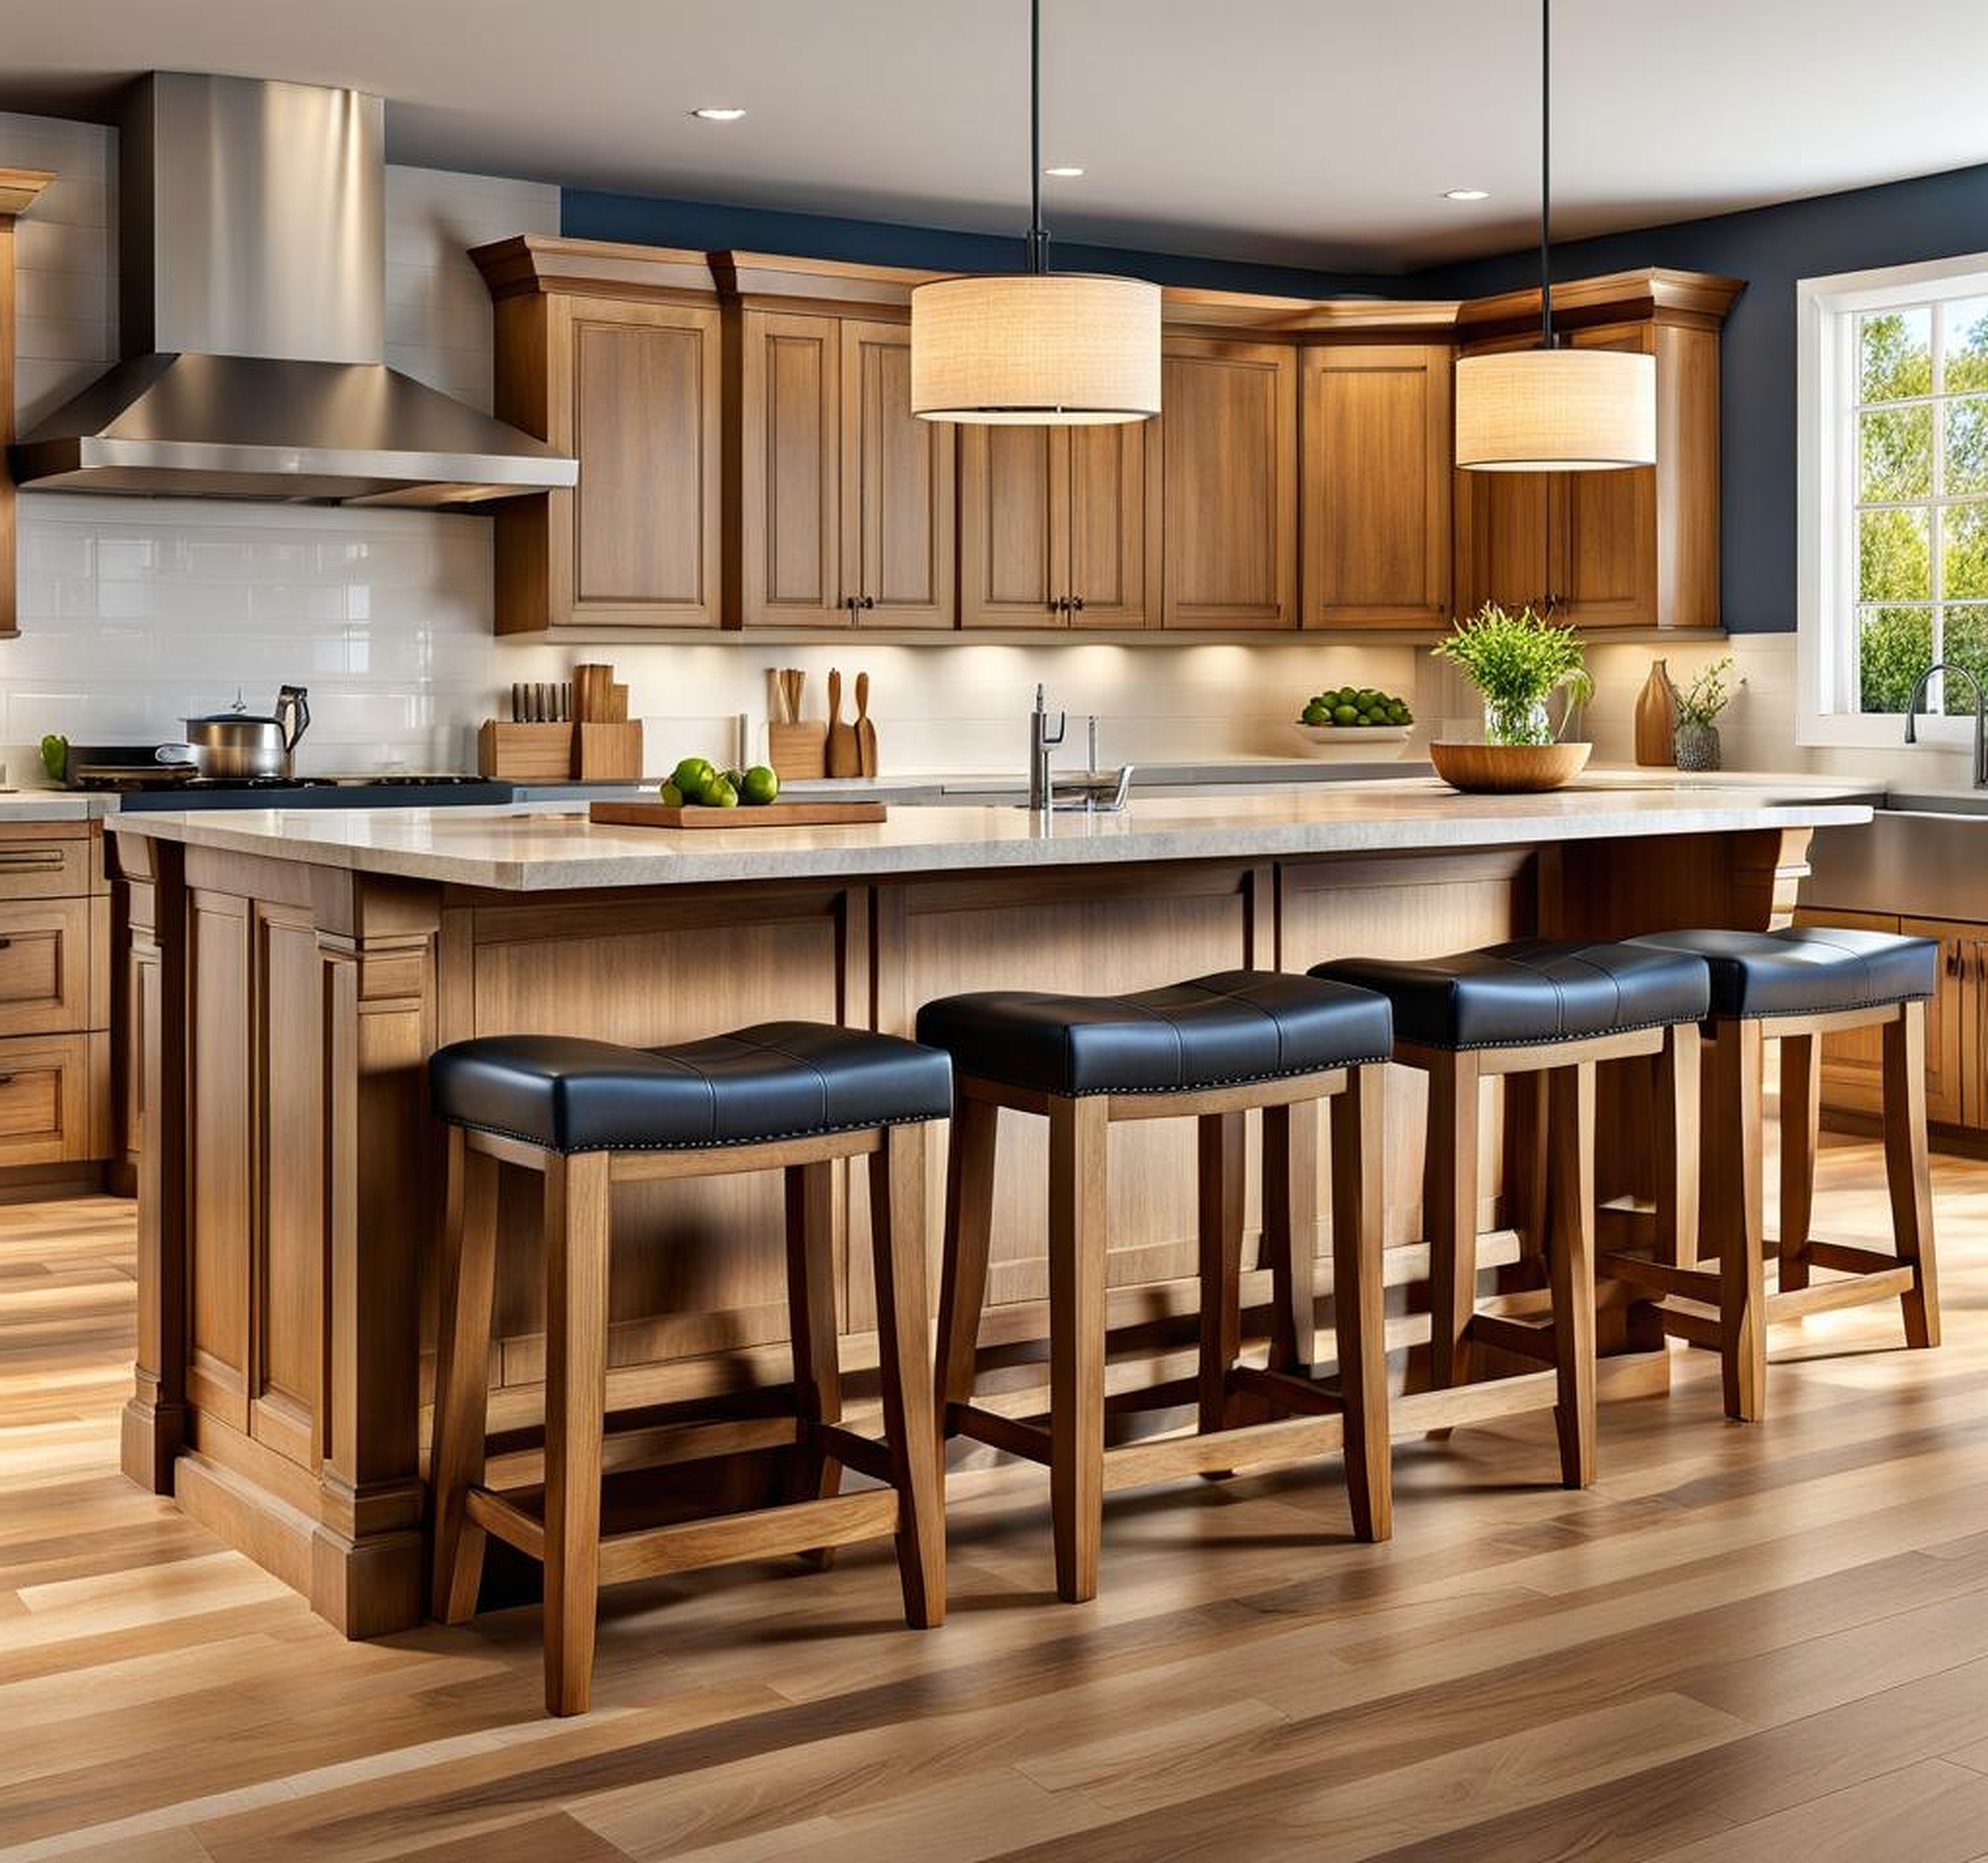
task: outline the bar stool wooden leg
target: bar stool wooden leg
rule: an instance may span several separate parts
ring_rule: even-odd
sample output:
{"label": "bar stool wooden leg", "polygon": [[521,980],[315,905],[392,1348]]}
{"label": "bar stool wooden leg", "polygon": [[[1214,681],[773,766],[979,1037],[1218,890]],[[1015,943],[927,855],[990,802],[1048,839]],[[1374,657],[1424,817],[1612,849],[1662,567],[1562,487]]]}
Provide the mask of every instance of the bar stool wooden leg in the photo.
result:
{"label": "bar stool wooden leg", "polygon": [[[788,1303],[794,1375],[794,1402],[800,1434],[791,1459],[786,1498],[794,1502],[830,1498],[840,1490],[841,1465],[823,1449],[819,1426],[840,1423],[841,1410],[833,1238],[835,1180],[833,1164],[823,1161],[786,1168],[784,1177]],[[830,1563],[833,1550],[824,1547],[804,1555],[818,1567]]]}
{"label": "bar stool wooden leg", "polygon": [[1712,1204],[1718,1222],[1724,1396],[1726,1415],[1737,1421],[1758,1421],[1764,1413],[1766,1372],[1766,1297],[1764,1280],[1763,1117],[1763,1030],[1757,1019],[1723,1023],[1714,1045],[1716,1105],[1714,1121],[1719,1136]]}
{"label": "bar stool wooden leg", "polygon": [[588,1705],[596,1627],[608,1303],[610,1155],[599,1152],[547,1158],[545,1176],[545,1236],[547,1268],[544,1559],[546,1699],[548,1711],[557,1716],[584,1713]]}
{"label": "bar stool wooden leg", "polygon": [[930,1370],[925,1239],[923,1127],[900,1126],[885,1128],[882,1145],[870,1158],[871,1214],[883,1414],[899,1507],[896,1542],[907,1621],[914,1627],[930,1628],[943,1623],[946,1612],[944,1496]]}
{"label": "bar stool wooden leg", "polygon": [[462,1623],[474,1615],[485,1542],[484,1531],[466,1517],[467,1489],[482,1483],[484,1474],[497,1222],[497,1162],[486,1153],[470,1150],[463,1128],[450,1128],[444,1242],[441,1264],[435,1421],[430,1462],[435,1534],[432,1592],[433,1615],[446,1623]]}
{"label": "bar stool wooden leg", "polygon": [[1245,1185],[1245,1128],[1243,1113],[1202,1116],[1197,1121],[1198,1162],[1200,1320],[1198,1421],[1201,1433],[1215,1432],[1229,1426],[1234,1408],[1227,1383],[1241,1350],[1241,1282]]}
{"label": "bar stool wooden leg", "polygon": [[962,1097],[956,1104],[951,1122],[945,1210],[945,1230],[939,1321],[937,1393],[941,1426],[950,1433],[946,1407],[970,1403],[974,1388],[978,1326],[984,1306],[992,1220],[999,1107],[988,1101]]}
{"label": "bar stool wooden leg", "polygon": [[1552,1241],[1549,1253],[1559,1400],[1555,1411],[1564,1487],[1585,1488],[1593,1480],[1596,1424],[1596,1347],[1594,1238],[1595,1064],[1589,1062],[1551,1071],[1548,1077],[1550,1145],[1555,1190],[1551,1201]]}
{"label": "bar stool wooden leg", "polygon": [[1508,1223],[1518,1234],[1522,1253],[1536,1264],[1544,1263],[1548,1242],[1548,1177],[1547,1166],[1546,1079],[1543,1073],[1533,1071],[1502,1077],[1506,1202]]}
{"label": "bar stool wooden leg", "polygon": [[1476,1276],[1480,1071],[1476,1054],[1466,1051],[1439,1055],[1428,1072],[1429,1110],[1423,1185],[1424,1229],[1430,1254],[1431,1300],[1430,1385],[1443,1389],[1468,1381],[1470,1361],[1469,1328],[1475,1307]]}
{"label": "bar stool wooden leg", "polygon": [[1273,1281],[1268,1367],[1297,1377],[1309,1377],[1315,1349],[1316,1256],[1321,1179],[1320,1102],[1315,1098],[1265,1109],[1263,1117],[1263,1248]]}
{"label": "bar stool wooden leg", "polygon": [[1102,1095],[1052,1099],[1049,1107],[1049,1272],[1051,1315],[1051,1485],[1058,1594],[1066,1602],[1086,1601],[1096,1595],[1102,1532],[1104,1461],[1104,1403],[1105,1381],[1108,1102]]}
{"label": "bar stool wooden leg", "polygon": [[1657,1182],[1655,1188],[1655,1260],[1673,1267],[1695,1268],[1699,1260],[1702,1042],[1697,1026],[1688,1024],[1672,1028],[1657,1059],[1654,1113]]}
{"label": "bar stool wooden leg", "polygon": [[1811,1238],[1816,1155],[1819,1148],[1820,1075],[1817,1036],[1790,1035],[1780,1041],[1780,1218],[1778,1288],[1784,1291],[1808,1287],[1811,1278],[1808,1249]]}
{"label": "bar stool wooden leg", "polygon": [[1331,1102],[1330,1133],[1335,1328],[1339,1388],[1344,1408],[1346,1475],[1355,1532],[1362,1541],[1386,1540],[1392,1534],[1392,1482],[1385,1331],[1383,1109],[1385,1073],[1379,1067],[1349,1069],[1345,1088]]}
{"label": "bar stool wooden leg", "polygon": [[1926,1003],[1917,1000],[1902,1004],[1898,1018],[1885,1025],[1882,1040],[1884,1143],[1895,1246],[1900,1257],[1914,1267],[1914,1284],[1900,1297],[1908,1346],[1925,1349],[1939,1345],[1941,1330],[1929,1180],[1926,1122],[1925,1046]]}

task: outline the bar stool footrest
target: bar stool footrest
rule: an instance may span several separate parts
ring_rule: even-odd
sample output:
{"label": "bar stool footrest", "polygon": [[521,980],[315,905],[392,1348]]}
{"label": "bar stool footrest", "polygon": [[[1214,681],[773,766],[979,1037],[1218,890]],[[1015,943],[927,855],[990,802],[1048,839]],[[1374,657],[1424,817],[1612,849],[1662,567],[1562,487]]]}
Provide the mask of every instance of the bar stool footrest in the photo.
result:
{"label": "bar stool footrest", "polygon": [[1899,1297],[1912,1290],[1916,1276],[1912,1265],[1894,1263],[1885,1269],[1854,1272],[1839,1279],[1816,1281],[1805,1287],[1771,1293],[1767,1300],[1768,1318],[1774,1321],[1797,1319],[1813,1313],[1836,1310]]}
{"label": "bar stool footrest", "polygon": [[1472,1317],[1466,1335],[1469,1343],[1544,1363],[1554,1364],[1556,1357],[1555,1334],[1551,1323],[1534,1323],[1491,1313],[1479,1313]]}
{"label": "bar stool footrest", "polygon": [[1391,1430],[1397,1437],[1463,1427],[1555,1408],[1559,1402],[1558,1374],[1555,1370],[1543,1370],[1397,1396],[1391,1401]]}
{"label": "bar stool footrest", "polygon": [[1902,1266],[1910,1267],[1895,1253],[1856,1245],[1812,1240],[1804,1247],[1801,1258],[1812,1266],[1858,1275],[1889,1274]]}
{"label": "bar stool footrest", "polygon": [[[599,1580],[606,1584],[759,1558],[775,1558],[891,1536],[899,1525],[899,1498],[894,1489],[883,1488],[633,1530],[601,1538]],[[487,1489],[474,1488],[466,1495],[467,1513],[473,1522],[534,1559],[544,1561],[542,1521],[513,1499]]]}

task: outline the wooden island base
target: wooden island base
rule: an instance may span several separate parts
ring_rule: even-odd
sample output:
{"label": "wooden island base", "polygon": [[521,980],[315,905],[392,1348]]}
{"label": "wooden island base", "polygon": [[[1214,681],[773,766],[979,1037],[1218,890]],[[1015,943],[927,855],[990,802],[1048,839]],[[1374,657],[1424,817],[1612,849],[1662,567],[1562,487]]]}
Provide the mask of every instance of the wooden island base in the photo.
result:
{"label": "wooden island base", "polygon": [[[995,986],[1120,992],[1237,966],[1302,969],[1347,954],[1438,954],[1533,933],[1612,936],[1682,924],[1763,928],[1790,911],[1810,829],[1801,826],[1276,860],[1200,860],[535,893],[497,891],[124,833],[142,1048],[141,1315],[136,1393],[123,1418],[123,1468],[309,1597],[315,1610],[353,1637],[404,1629],[422,1615],[423,1457],[434,1332],[432,1272],[441,1141],[425,1105],[424,1059],[437,1045],[476,1034],[541,1030],[656,1045],[773,1018],[817,1018],[908,1034],[924,1000]],[[716,1398],[737,1415],[740,1447],[777,1444],[753,1395],[790,1378],[780,1192],[762,1179],[622,1185],[617,1192],[609,1399],[616,1411],[653,1411],[633,1453],[671,1461],[671,1405]],[[1194,1133],[1159,1121],[1119,1134],[1110,1187],[1111,1321],[1126,1382],[1181,1377],[1190,1404],[1196,1217]],[[1005,1129],[982,1351],[984,1402],[1019,1416],[1041,1411],[1046,1287],[1039,1120]],[[542,1318],[531,1250],[510,1231],[501,1238],[489,1423],[528,1479],[541,1411]],[[1385,1145],[1390,1346],[1408,1349],[1427,1337],[1426,1253],[1420,1246],[1420,1083],[1389,1070]],[[1527,1145],[1501,1137],[1491,1098],[1480,1204],[1488,1277],[1517,1290],[1540,1280],[1513,1228]],[[845,1238],[865,1233],[862,1173],[843,1173],[837,1184],[835,1245],[845,1355],[858,1400],[875,1357],[871,1268]],[[1604,1196],[1639,1188],[1636,1079],[1616,1081],[1616,1139],[1601,1146]],[[1661,1353],[1626,1359],[1615,1389],[1649,1389],[1666,1375]],[[1253,1207],[1243,1297],[1263,1317]],[[924,1159],[937,1237],[943,1145],[933,1140]],[[1322,1328],[1329,1328],[1331,1259],[1316,1239]]]}

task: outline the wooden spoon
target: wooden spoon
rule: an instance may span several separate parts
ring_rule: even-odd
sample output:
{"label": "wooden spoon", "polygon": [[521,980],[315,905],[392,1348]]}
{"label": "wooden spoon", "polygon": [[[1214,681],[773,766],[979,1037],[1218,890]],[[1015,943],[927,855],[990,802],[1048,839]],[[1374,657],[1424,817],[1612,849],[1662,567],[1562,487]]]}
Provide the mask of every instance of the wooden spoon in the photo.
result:
{"label": "wooden spoon", "polygon": [[855,683],[856,714],[856,731],[860,775],[872,778],[878,773],[876,728],[868,717],[869,676],[866,671],[858,673]]}
{"label": "wooden spoon", "polygon": [[860,758],[854,726],[843,723],[841,716],[842,689],[840,670],[831,669],[828,676],[829,720],[826,746],[826,772],[830,777],[848,777],[860,775]]}

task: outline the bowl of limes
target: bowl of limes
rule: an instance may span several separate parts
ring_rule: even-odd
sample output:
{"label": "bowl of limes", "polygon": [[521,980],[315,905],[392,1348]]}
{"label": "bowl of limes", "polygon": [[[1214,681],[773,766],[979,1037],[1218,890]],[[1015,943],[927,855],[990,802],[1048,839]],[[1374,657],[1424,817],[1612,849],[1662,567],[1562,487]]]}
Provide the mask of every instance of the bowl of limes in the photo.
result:
{"label": "bowl of limes", "polygon": [[1294,727],[1313,756],[1333,760],[1389,760],[1398,758],[1410,735],[1414,717],[1406,700],[1371,687],[1343,686],[1320,692],[1305,704]]}

